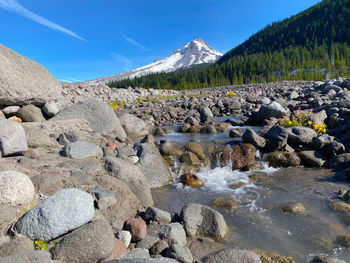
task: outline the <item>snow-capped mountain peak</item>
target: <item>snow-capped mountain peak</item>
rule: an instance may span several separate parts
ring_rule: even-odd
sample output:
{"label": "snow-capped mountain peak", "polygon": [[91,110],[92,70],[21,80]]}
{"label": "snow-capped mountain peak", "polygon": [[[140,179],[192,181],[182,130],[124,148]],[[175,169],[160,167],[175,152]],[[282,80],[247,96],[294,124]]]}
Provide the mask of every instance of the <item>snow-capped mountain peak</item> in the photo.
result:
{"label": "snow-capped mountain peak", "polygon": [[132,79],[133,78],[159,72],[171,72],[184,67],[206,63],[212,63],[222,56],[221,53],[212,48],[201,39],[200,38],[192,41],[184,45],[182,48],[174,50],[171,55],[163,59],[156,60],[152,63],[147,65],[130,71],[89,81],[86,81],[86,83],[93,84],[103,83],[107,83],[114,80],[120,80],[128,78]]}

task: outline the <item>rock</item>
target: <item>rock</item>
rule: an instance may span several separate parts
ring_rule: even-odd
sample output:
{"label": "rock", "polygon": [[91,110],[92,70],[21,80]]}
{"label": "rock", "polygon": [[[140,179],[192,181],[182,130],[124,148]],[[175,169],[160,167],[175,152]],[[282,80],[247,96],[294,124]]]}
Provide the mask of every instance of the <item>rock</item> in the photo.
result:
{"label": "rock", "polygon": [[182,150],[175,144],[169,141],[164,142],[166,143],[161,144],[160,148],[160,152],[162,155],[178,157],[182,154],[183,154]]}
{"label": "rock", "polygon": [[46,121],[46,120],[43,115],[41,109],[31,104],[23,107],[16,113],[17,117],[22,118],[20,119],[24,122],[42,122]]}
{"label": "rock", "polygon": [[184,229],[182,225],[179,223],[169,223],[171,224],[167,224],[161,225],[160,229],[159,236],[161,240],[165,240],[169,245],[172,244],[178,244],[184,246],[185,246],[187,242],[186,238],[186,234]]}
{"label": "rock", "polygon": [[252,251],[258,255],[259,255],[260,259],[262,263],[295,263],[295,262],[292,257],[282,256],[277,254],[264,252],[259,250]]}
{"label": "rock", "polygon": [[23,237],[17,237],[11,240],[11,241],[0,246],[0,258],[12,255],[19,253],[22,253],[28,251],[33,251],[34,249],[33,243],[30,239]]}
{"label": "rock", "polygon": [[126,254],[123,258],[124,259],[149,259],[150,257],[149,251],[147,249],[135,248],[134,248]]}
{"label": "rock", "polygon": [[280,118],[286,116],[287,114],[286,110],[277,102],[273,102],[266,106],[262,106],[259,111],[257,115],[257,120],[258,122],[262,122],[263,120],[271,118],[271,117],[276,118]]}
{"label": "rock", "polygon": [[345,261],[335,258],[324,256],[317,256],[315,257],[314,257],[310,263],[346,263]]}
{"label": "rock", "polygon": [[89,223],[64,237],[61,241],[55,244],[50,250],[53,259],[58,260],[63,263],[66,262],[98,262],[110,256],[114,248],[114,235],[111,226],[106,222],[101,220]]}
{"label": "rock", "polygon": [[156,243],[160,241],[160,238],[158,236],[150,235],[146,235],[146,237],[142,240],[138,242],[137,241],[136,247],[139,248],[146,249],[148,250],[152,248]]}
{"label": "rock", "polygon": [[224,249],[214,253],[208,256],[203,259],[203,263],[244,263],[261,263],[261,261],[258,255],[251,251],[246,250],[242,250],[230,248],[228,249]]}
{"label": "rock", "polygon": [[29,251],[16,254],[0,258],[0,263],[26,263],[30,262],[41,263],[50,263],[52,262],[50,253],[49,252],[44,250],[45,251],[40,250],[42,251]]}
{"label": "rock", "polygon": [[200,118],[202,123],[209,122],[213,121],[214,120],[214,116],[211,110],[207,107],[203,107],[202,109],[201,107],[200,114]]}
{"label": "rock", "polygon": [[200,124],[199,123],[199,121],[193,117],[189,116],[191,117],[187,117],[184,122],[185,123],[187,123],[191,125],[191,126],[196,125]]}
{"label": "rock", "polygon": [[81,226],[85,224],[91,220],[95,213],[93,199],[90,194],[75,188],[70,188],[61,190],[50,196],[36,206],[19,219],[14,228],[18,233],[23,234],[33,239],[49,241]]}
{"label": "rock", "polygon": [[323,155],[314,151],[301,151],[303,152],[299,152],[298,155],[300,158],[304,166],[309,167],[323,167],[325,163],[327,160]]}
{"label": "rock", "polygon": [[119,158],[113,157],[108,156],[108,157],[103,158],[105,164],[105,168],[108,174],[121,180],[128,185],[133,193],[137,196],[141,203],[145,206],[153,206],[153,200],[148,181],[144,175],[141,171],[139,167],[127,161],[123,160]]}
{"label": "rock", "polygon": [[200,144],[192,142],[190,142],[185,145],[185,150],[189,151],[197,155],[198,159],[202,160],[203,162],[206,158],[206,155],[205,155],[203,147]]}
{"label": "rock", "polygon": [[20,109],[20,107],[18,106],[9,106],[7,107],[3,109],[2,108],[2,112],[6,115],[11,115],[17,113]]}
{"label": "rock", "polygon": [[0,44],[0,61],[2,62],[0,66],[0,105],[24,105],[29,104],[42,105],[46,102],[51,100],[60,98],[61,96],[62,86],[43,66],[29,59],[24,57]]}
{"label": "rock", "polygon": [[238,207],[240,204],[241,203],[231,198],[219,197],[214,201],[215,206],[229,210],[233,210],[231,209]]}
{"label": "rock", "polygon": [[350,248],[350,235],[342,235],[337,237],[337,241],[339,244],[340,245],[343,247]]}
{"label": "rock", "polygon": [[168,166],[160,154],[158,150],[154,144],[148,143],[143,143],[136,146],[137,155],[140,159],[137,165],[139,166],[145,176],[151,187],[160,187],[170,182],[172,178],[172,176]]}
{"label": "rock", "polygon": [[150,248],[150,251],[149,249],[150,254],[154,255],[158,255],[162,253],[163,251],[169,247],[168,243],[164,240],[161,240],[159,241],[154,245]]}
{"label": "rock", "polygon": [[[216,134],[217,132],[217,131],[214,125],[206,125],[208,126],[203,126],[205,127],[201,128],[199,132],[203,134]],[[193,126],[188,130],[192,130],[191,128],[195,126]],[[194,132],[196,132],[195,130]]]}
{"label": "rock", "polygon": [[91,124],[91,128],[95,131],[101,133],[108,134],[112,134],[118,137],[122,141],[126,139],[126,134],[118,118],[112,108],[103,102],[95,99],[91,99],[86,101],[80,102],[70,107],[63,109],[55,116],[50,120],[52,121],[73,119],[80,118],[88,120]]}
{"label": "rock", "polygon": [[8,118],[8,120],[13,121],[18,123],[22,123],[22,120],[19,118],[15,116]]}
{"label": "rock", "polygon": [[109,261],[105,263],[179,263],[178,261],[173,259],[167,258],[140,258],[136,259],[123,259],[116,261]]}
{"label": "rock", "polygon": [[273,126],[272,128],[268,130],[268,131],[264,136],[265,139],[267,140],[266,147],[265,147],[268,152],[271,152],[282,149],[285,145],[286,146],[288,139],[288,133],[286,129],[280,126]]}
{"label": "rock", "polygon": [[323,110],[321,111],[316,113],[312,113],[309,117],[308,115],[307,121],[311,121],[314,124],[322,125],[327,118],[327,115],[325,110]]}
{"label": "rock", "polygon": [[241,169],[245,167],[254,161],[256,152],[256,148],[251,144],[248,144],[244,143],[246,144],[236,145],[232,146],[231,157],[230,157],[232,164],[232,170],[236,170]]}
{"label": "rock", "polygon": [[28,204],[32,202],[34,198],[35,193],[34,186],[32,182],[27,175],[19,172],[13,171],[5,171],[0,173],[0,204],[15,206],[24,204]]}
{"label": "rock", "polygon": [[137,241],[141,240],[145,238],[147,233],[147,226],[145,222],[145,221],[140,218],[132,218],[134,219],[127,220],[124,225],[124,229],[130,232],[132,236],[132,241]]}
{"label": "rock", "polygon": [[345,168],[349,167],[350,163],[350,153],[345,153],[343,154],[339,154],[341,155],[336,156],[330,160],[329,165],[332,168]]}
{"label": "rock", "polygon": [[193,257],[191,252],[189,248],[180,246],[181,245],[176,244],[172,244],[169,248],[166,249],[163,253],[165,257],[172,258],[180,262],[185,263],[192,263],[193,261]]}
{"label": "rock", "polygon": [[345,212],[349,212],[350,210],[350,204],[344,203],[346,202],[339,201],[335,201],[330,204],[330,208],[334,210],[334,211]]}
{"label": "rock", "polygon": [[276,168],[279,167],[296,167],[300,166],[300,159],[296,153],[283,152],[279,151],[274,151],[276,152],[269,153],[264,156],[264,159],[269,162],[269,165]]}
{"label": "rock", "polygon": [[184,186],[195,187],[199,187],[204,185],[204,182],[198,177],[194,174],[190,173],[188,173],[181,175],[180,180],[180,181]]}
{"label": "rock", "polygon": [[121,221],[120,227],[118,230],[122,229],[124,221],[130,218],[133,218],[142,207],[141,203],[134,193],[130,190],[129,186],[122,181],[114,177],[105,175],[107,176],[97,176],[96,181],[101,186],[107,191],[113,192],[116,197],[117,202],[111,206],[105,211],[103,213],[106,218],[111,222]]}
{"label": "rock", "polygon": [[299,97],[299,94],[297,92],[293,91],[292,93],[288,95],[288,100],[293,100]]}
{"label": "rock", "polygon": [[292,128],[287,128],[288,138],[288,144],[293,145],[301,145],[308,144],[312,142],[313,138],[317,137],[317,133],[312,129],[307,127],[290,127]]}
{"label": "rock", "polygon": [[327,85],[323,88],[322,92],[325,94],[326,94],[331,90],[335,90],[333,91],[338,92],[342,90],[339,86],[333,85]]}
{"label": "rock", "polygon": [[112,206],[117,203],[117,200],[115,195],[113,192],[109,192],[105,190],[99,185],[97,185],[97,186],[90,189],[87,192],[93,195],[95,198],[96,205],[99,210],[103,212],[105,212]]}
{"label": "rock", "polygon": [[107,261],[113,260],[117,260],[123,258],[127,253],[127,248],[124,243],[120,240],[115,238],[114,241],[114,247],[109,257],[105,259],[105,263]]}
{"label": "rock", "polygon": [[330,136],[327,134],[322,134],[312,140],[311,147],[314,150],[318,151],[325,148],[327,146],[334,141],[334,137]]}
{"label": "rock", "polygon": [[0,120],[2,120],[6,119],[6,118],[3,112],[0,110]]}
{"label": "rock", "polygon": [[281,206],[281,210],[285,213],[296,214],[304,214],[306,213],[306,209],[303,204],[299,203],[291,202],[284,204]]}
{"label": "rock", "polygon": [[131,241],[132,237],[130,232],[129,231],[125,231],[121,230],[122,231],[119,231],[115,234],[116,238],[123,242],[124,243],[126,248],[128,247]]}
{"label": "rock", "polygon": [[17,217],[17,209],[11,206],[7,205],[1,205],[0,203],[0,212],[1,210],[0,217],[0,237],[6,233],[8,232],[8,230],[15,221],[16,221]]}
{"label": "rock", "polygon": [[120,122],[124,129],[128,137],[132,139],[139,139],[145,136],[149,133],[149,129],[146,123],[141,119],[133,115],[124,112],[120,114],[118,114],[118,115]]}
{"label": "rock", "polygon": [[200,165],[200,161],[197,156],[197,155],[192,152],[186,152],[179,157],[179,161],[189,166],[198,166]]}
{"label": "rock", "polygon": [[189,129],[191,126],[189,123],[185,123],[181,128],[181,132],[184,133],[186,133]]}
{"label": "rock", "polygon": [[146,210],[145,215],[145,219],[147,220],[151,220],[160,222],[165,223],[170,223],[171,221],[171,214],[168,212],[155,207],[148,207]]}
{"label": "rock", "polygon": [[242,134],[241,130],[237,129],[231,129],[229,132],[229,137],[234,138],[242,137]]}
{"label": "rock", "polygon": [[257,148],[264,148],[266,144],[266,140],[262,137],[257,134],[251,129],[247,129],[244,133],[242,137],[244,143],[249,143],[253,145]]}
{"label": "rock", "polygon": [[0,120],[0,148],[2,156],[6,156],[20,153],[27,150],[28,149],[27,144],[27,140],[25,132],[21,125],[16,122],[7,120]]}
{"label": "rock", "polygon": [[100,159],[103,158],[103,152],[101,148],[95,144],[92,143],[88,141],[75,141],[77,142],[68,143],[70,144],[66,145],[62,151],[62,155],[73,159],[77,159],[94,158]]}
{"label": "rock", "polygon": [[60,107],[59,107],[58,103],[54,102],[55,101],[51,101],[46,103],[45,103],[44,107],[42,109],[49,117],[53,117],[54,116],[60,111]]}
{"label": "rock", "polygon": [[225,221],[223,217],[220,213],[209,207],[200,204],[190,203],[182,209],[180,217],[184,225],[185,230],[188,236],[193,237],[198,235],[207,236],[217,239],[223,239],[228,232],[228,228]]}

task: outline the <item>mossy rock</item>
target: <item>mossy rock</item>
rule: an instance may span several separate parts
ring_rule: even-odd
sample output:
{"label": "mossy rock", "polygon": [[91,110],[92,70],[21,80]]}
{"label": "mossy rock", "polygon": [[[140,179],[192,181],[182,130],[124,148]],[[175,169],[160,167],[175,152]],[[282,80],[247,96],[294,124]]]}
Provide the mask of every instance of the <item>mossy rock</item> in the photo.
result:
{"label": "mossy rock", "polygon": [[229,210],[233,210],[231,209],[236,208],[240,205],[240,202],[231,198],[227,197],[218,197],[214,202],[215,206]]}
{"label": "mossy rock", "polygon": [[337,243],[343,247],[350,248],[350,235],[340,235],[342,236],[338,236],[337,239]]}
{"label": "mossy rock", "polygon": [[189,166],[198,166],[200,165],[200,161],[196,154],[195,154],[191,152],[188,152],[183,154],[179,157],[179,161]]}
{"label": "mossy rock", "polygon": [[192,152],[197,155],[198,158],[203,161],[204,160],[206,159],[206,155],[205,155],[203,147],[200,144],[192,142],[190,142],[185,145],[185,150]]}
{"label": "mossy rock", "polygon": [[300,203],[295,202],[292,202],[284,204],[279,208],[285,213],[292,214],[301,214],[301,215],[306,213],[306,209],[304,205]]}
{"label": "mossy rock", "polygon": [[165,161],[168,165],[169,166],[173,166],[174,165],[174,161],[171,156],[164,155],[162,156]]}
{"label": "mossy rock", "polygon": [[254,250],[255,253],[258,254],[262,263],[295,263],[295,262],[292,257],[282,256],[277,254],[264,252],[260,250]]}
{"label": "mossy rock", "polygon": [[185,123],[181,128],[181,132],[184,133],[188,132],[189,128],[190,130],[191,125],[189,123]]}
{"label": "mossy rock", "polygon": [[200,187],[204,185],[204,182],[198,177],[195,174],[191,173],[185,173],[187,174],[183,174],[180,178],[181,183],[186,186],[193,187]]}
{"label": "mossy rock", "polygon": [[246,185],[246,183],[244,182],[240,182],[236,184],[233,184],[229,185],[229,188],[233,189],[237,189],[241,187]]}
{"label": "mossy rock", "polygon": [[340,201],[335,201],[330,204],[330,208],[334,210],[334,211],[345,212],[350,212],[350,205],[344,202]]}

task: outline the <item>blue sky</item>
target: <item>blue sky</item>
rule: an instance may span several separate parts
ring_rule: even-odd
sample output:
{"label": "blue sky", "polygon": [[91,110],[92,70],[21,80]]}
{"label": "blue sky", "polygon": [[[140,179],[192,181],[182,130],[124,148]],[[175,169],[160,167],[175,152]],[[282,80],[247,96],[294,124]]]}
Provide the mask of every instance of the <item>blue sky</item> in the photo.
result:
{"label": "blue sky", "polygon": [[321,1],[318,0],[179,0],[175,1],[159,0],[130,0],[126,1],[118,0],[0,0],[0,43],[42,64],[58,79],[64,81],[79,81],[92,79],[130,70],[151,63],[157,58],[163,58],[193,39],[201,38],[214,48],[223,53],[228,51],[270,23],[283,19],[299,12]]}

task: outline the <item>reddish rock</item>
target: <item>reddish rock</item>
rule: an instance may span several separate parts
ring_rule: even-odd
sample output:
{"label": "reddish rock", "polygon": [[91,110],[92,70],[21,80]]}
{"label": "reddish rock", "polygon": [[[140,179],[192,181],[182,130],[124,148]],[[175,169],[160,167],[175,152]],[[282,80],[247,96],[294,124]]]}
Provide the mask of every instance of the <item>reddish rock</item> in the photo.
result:
{"label": "reddish rock", "polygon": [[107,142],[106,146],[113,150],[115,150],[117,146],[114,142]]}
{"label": "reddish rock", "polygon": [[229,160],[232,162],[232,169],[235,170],[244,168],[249,164],[253,162],[254,162],[256,152],[256,148],[251,144],[247,143],[246,144],[236,145],[232,146],[231,149],[227,147],[224,150],[221,156],[221,160],[223,164],[227,164]]}
{"label": "reddish rock", "polygon": [[138,241],[144,239],[147,233],[147,227],[145,221],[140,218],[132,218],[134,219],[127,220],[124,225],[124,230],[126,230],[130,232],[132,236],[132,241]]}
{"label": "reddish rock", "polygon": [[114,238],[114,247],[112,251],[110,256],[106,259],[105,258],[104,262],[108,262],[109,261],[121,259],[123,257],[127,254],[127,249],[124,243],[120,240],[116,238]]}
{"label": "reddish rock", "polygon": [[185,173],[187,174],[183,174],[180,178],[181,183],[186,186],[195,187],[199,187],[204,185],[204,182],[198,177],[194,174],[190,173]]}

